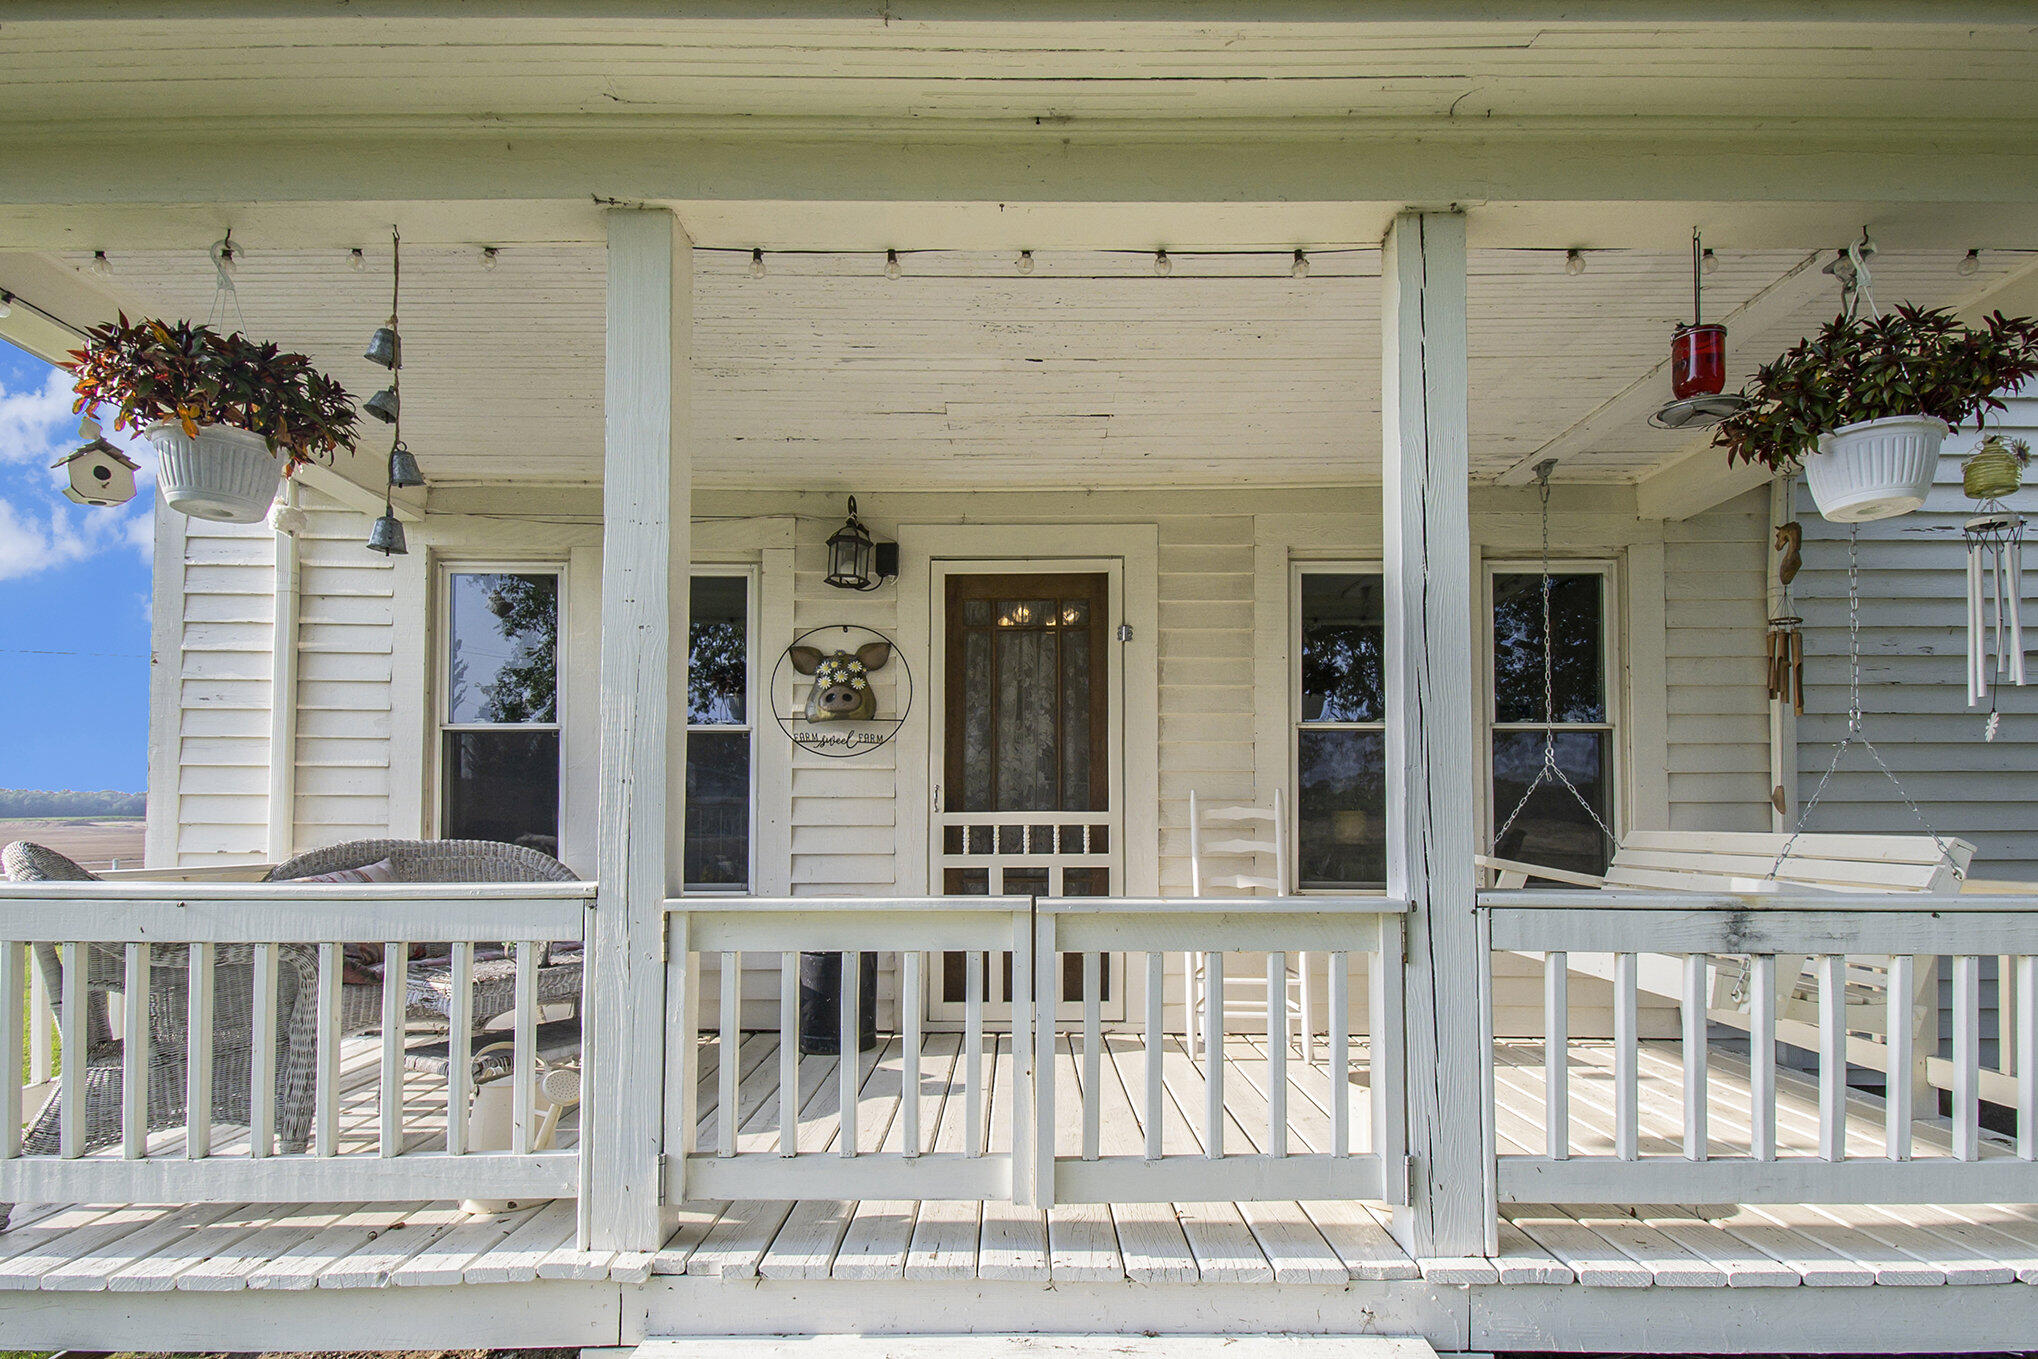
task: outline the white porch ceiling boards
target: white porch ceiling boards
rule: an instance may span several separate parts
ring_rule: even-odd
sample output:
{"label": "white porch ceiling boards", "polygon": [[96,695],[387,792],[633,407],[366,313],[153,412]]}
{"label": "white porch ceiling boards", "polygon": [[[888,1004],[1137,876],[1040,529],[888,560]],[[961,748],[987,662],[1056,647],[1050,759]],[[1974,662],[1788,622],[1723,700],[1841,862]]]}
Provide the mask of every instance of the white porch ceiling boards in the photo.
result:
{"label": "white porch ceiling boards", "polygon": [[530,4],[294,5],[213,0],[176,19],[165,5],[113,1],[95,7],[18,3],[0,39],[0,119],[409,116],[618,113],[685,117],[1110,121],[1194,118],[1556,117],[1600,114],[1610,106],[1786,118],[1886,117],[1929,79],[1935,119],[2038,117],[2038,92],[2028,78],[2038,35],[2012,5],[1881,4],[1873,7],[1723,5],[1697,23],[1688,4],[1595,5],[1583,23],[1557,7],[1283,5],[1276,10],[1139,3],[1108,6],[935,4],[773,6],[765,18],[730,17],[730,7],[625,4],[579,9]]}
{"label": "white porch ceiling boards", "polygon": [[[1372,480],[1379,476],[1378,252],[1363,249],[1315,252],[1307,280],[1290,279],[1287,254],[1175,254],[1172,277],[1156,277],[1147,252],[1038,252],[1032,276],[1018,275],[1012,252],[902,252],[902,278],[884,279],[882,254],[768,253],[766,278],[751,278],[748,252],[696,251],[695,484],[705,487],[945,488],[1320,485]],[[406,437],[435,481],[594,482],[600,469],[604,265],[598,247],[512,246],[485,272],[474,247],[426,246],[405,250]],[[1566,275],[1561,251],[1472,250],[1469,294],[1474,476],[1500,480],[1560,438],[1564,480],[1629,483],[1703,446],[1706,435],[1653,431],[1642,416],[1667,394],[1667,377],[1652,374],[1690,305],[1687,251],[1592,251],[1583,275]],[[388,242],[366,241],[369,269],[355,274],[343,250],[277,251],[247,239],[237,280],[250,329],[306,350],[364,399],[383,376],[360,352],[388,309]],[[1707,317],[1728,321],[1734,382],[1835,312],[1838,290],[1812,264],[1778,305],[1777,284],[1813,251],[1721,252],[1721,269],[1706,279]],[[78,275],[133,311],[204,318],[212,300],[212,267],[195,251],[115,253],[112,279]],[[1880,302],[1965,303],[2038,262],[2034,257],[1989,252],[1972,278],[1956,274],[1957,252],[1890,253],[1874,261]],[[375,482],[385,430],[374,425],[353,475]],[[1743,330],[1733,313],[1768,290],[1765,325]],[[81,271],[90,255],[72,253],[60,262]]]}

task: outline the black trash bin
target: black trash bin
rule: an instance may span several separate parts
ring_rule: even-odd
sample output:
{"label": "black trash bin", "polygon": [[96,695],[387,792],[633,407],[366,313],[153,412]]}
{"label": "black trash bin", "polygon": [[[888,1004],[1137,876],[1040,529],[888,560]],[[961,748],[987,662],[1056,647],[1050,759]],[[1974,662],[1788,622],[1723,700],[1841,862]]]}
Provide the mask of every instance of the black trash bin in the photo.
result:
{"label": "black trash bin", "polygon": [[[799,1052],[808,1055],[834,1055],[840,1053],[841,953],[802,953],[800,966],[799,1031]],[[871,1051],[876,1045],[877,954],[858,953],[859,996],[858,1041],[860,1051]]]}

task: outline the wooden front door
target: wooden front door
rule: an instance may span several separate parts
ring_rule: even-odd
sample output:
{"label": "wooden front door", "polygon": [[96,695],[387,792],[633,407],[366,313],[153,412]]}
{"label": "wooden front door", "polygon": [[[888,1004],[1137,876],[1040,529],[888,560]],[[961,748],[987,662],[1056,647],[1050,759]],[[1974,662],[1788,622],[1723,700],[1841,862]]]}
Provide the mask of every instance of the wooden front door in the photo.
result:
{"label": "wooden front door", "polygon": [[[1118,888],[1119,816],[1111,755],[1110,579],[1105,573],[950,574],[945,582],[943,746],[934,817],[940,891],[948,894],[1110,895]],[[934,999],[937,1013],[963,1001],[968,961],[958,953],[947,957]],[[1081,959],[1069,957],[1063,995],[1081,1001]],[[1010,1001],[1009,959],[1002,979],[986,978],[985,999]],[[1102,999],[1119,1009],[1117,968],[1103,968]]]}

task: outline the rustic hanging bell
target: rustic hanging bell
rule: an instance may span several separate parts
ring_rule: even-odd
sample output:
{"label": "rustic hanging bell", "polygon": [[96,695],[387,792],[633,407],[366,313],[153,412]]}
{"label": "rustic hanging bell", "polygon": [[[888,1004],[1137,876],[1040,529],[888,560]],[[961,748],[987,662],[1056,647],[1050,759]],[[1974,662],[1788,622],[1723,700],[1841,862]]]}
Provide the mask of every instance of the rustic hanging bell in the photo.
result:
{"label": "rustic hanging bell", "polygon": [[363,408],[368,413],[386,423],[393,423],[398,417],[400,404],[398,394],[394,387],[388,387],[379,391],[368,399]]}
{"label": "rustic hanging bell", "polygon": [[386,503],[384,513],[373,522],[367,544],[369,549],[387,556],[407,555],[407,547],[403,528],[393,513],[393,506]]}
{"label": "rustic hanging bell", "polygon": [[385,326],[375,330],[364,356],[369,361],[389,370],[395,370],[400,364],[400,340],[397,332],[393,327]]}
{"label": "rustic hanging bell", "polygon": [[410,488],[425,485],[425,480],[415,457],[402,442],[398,441],[393,447],[389,456],[388,483],[391,487]]}

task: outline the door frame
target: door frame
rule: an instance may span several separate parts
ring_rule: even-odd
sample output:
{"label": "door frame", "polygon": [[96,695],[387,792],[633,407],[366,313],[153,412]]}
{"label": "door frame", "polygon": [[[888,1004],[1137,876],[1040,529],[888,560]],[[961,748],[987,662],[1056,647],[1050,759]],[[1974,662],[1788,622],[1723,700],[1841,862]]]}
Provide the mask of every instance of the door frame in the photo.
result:
{"label": "door frame", "polygon": [[[1129,896],[1160,896],[1160,778],[1158,694],[1158,532],[1156,524],[900,524],[899,642],[909,656],[927,660],[929,696],[900,732],[896,793],[899,820],[896,881],[901,889],[940,893],[934,878],[932,791],[943,779],[941,739],[945,722],[945,669],[936,659],[944,644],[946,577],[951,574],[1102,572],[1109,577],[1116,682],[1110,690],[1112,781],[1119,798],[1120,893]],[[1143,969],[1130,969],[1120,993],[1132,1015],[1143,1002]],[[1129,640],[1118,641],[1120,623],[1131,629]]]}

